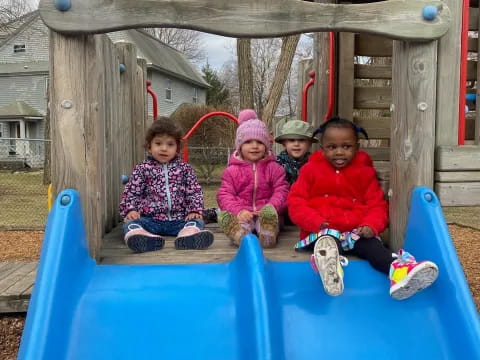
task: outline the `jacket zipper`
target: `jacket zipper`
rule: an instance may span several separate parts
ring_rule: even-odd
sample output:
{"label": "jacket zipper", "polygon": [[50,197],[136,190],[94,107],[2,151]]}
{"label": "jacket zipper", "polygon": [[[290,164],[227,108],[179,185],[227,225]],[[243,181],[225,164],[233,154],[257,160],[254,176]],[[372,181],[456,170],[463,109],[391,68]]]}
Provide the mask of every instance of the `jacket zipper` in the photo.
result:
{"label": "jacket zipper", "polygon": [[171,221],[172,220],[171,215],[171,204],[172,204],[171,200],[171,196],[169,188],[168,168],[168,165],[165,163],[164,165],[163,163],[165,181],[167,200],[167,216],[169,221]]}
{"label": "jacket zipper", "polygon": [[254,181],[253,200],[253,210],[255,213],[256,209],[256,200],[257,182],[257,172],[256,163],[253,163],[253,167]]}

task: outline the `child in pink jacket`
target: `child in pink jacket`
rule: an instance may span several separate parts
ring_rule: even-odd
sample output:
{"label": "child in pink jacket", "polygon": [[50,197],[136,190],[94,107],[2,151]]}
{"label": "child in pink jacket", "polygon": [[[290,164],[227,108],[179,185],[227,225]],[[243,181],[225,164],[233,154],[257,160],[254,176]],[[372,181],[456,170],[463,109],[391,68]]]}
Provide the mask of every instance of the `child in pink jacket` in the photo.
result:
{"label": "child in pink jacket", "polygon": [[247,109],[240,112],[239,117],[239,126],[237,130],[235,142],[236,150],[231,157],[228,166],[223,173],[221,184],[217,194],[217,201],[221,210],[218,218],[218,222],[227,236],[232,240],[234,245],[239,246],[242,238],[245,234],[256,232],[263,247],[272,247],[276,246],[279,229],[279,217],[286,211],[286,202],[289,186],[285,179],[285,172],[281,166],[277,164],[274,156],[270,151],[270,136],[265,124],[257,118],[255,111]]}

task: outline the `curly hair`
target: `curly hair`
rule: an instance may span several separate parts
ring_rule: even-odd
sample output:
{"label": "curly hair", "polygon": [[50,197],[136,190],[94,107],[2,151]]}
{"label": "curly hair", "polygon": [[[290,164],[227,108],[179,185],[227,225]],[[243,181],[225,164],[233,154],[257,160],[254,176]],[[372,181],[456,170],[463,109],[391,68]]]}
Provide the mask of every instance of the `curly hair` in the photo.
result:
{"label": "curly hair", "polygon": [[181,147],[181,142],[183,134],[183,131],[179,124],[174,121],[168,117],[163,116],[153,122],[149,129],[147,131],[145,139],[145,148],[148,150],[153,139],[157,136],[166,135],[170,136],[174,138],[177,144],[177,152],[179,152]]}

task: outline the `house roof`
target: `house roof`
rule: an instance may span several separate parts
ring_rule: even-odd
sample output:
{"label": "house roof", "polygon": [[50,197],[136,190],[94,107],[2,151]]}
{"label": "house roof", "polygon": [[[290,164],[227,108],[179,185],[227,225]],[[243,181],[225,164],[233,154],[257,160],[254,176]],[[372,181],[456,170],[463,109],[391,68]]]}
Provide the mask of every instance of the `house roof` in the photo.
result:
{"label": "house roof", "polygon": [[16,101],[8,105],[0,107],[0,117],[43,117],[43,115],[25,102],[23,101]]}
{"label": "house roof", "polygon": [[39,61],[37,62],[30,62],[16,63],[0,64],[0,76],[6,74],[10,75],[11,74],[15,74],[24,73],[28,74],[37,73],[41,73],[48,74],[49,70],[49,61]]}
{"label": "house roof", "polygon": [[7,23],[3,25],[4,30],[0,32],[0,48],[6,43],[22,32],[23,30],[36,20],[40,16],[38,9],[22,16]]}
{"label": "house roof", "polygon": [[129,36],[150,65],[154,68],[161,71],[184,79],[193,82],[201,87],[208,88],[208,84],[194,67],[185,57],[183,54],[175,49],[142,30],[136,29],[131,30],[127,30],[128,36]]}

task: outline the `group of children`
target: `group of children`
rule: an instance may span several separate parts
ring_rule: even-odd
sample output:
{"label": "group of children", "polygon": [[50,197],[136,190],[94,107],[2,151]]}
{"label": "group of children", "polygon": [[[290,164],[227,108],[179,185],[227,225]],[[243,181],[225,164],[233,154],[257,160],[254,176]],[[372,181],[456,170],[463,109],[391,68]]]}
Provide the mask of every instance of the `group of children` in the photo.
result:
{"label": "group of children", "polygon": [[[336,296],[343,292],[343,268],[348,262],[346,255],[355,255],[368,261],[373,268],[389,276],[391,296],[396,299],[405,299],[432,284],[438,275],[438,267],[431,261],[417,262],[412,255],[402,250],[395,254],[385,246],[379,236],[388,225],[388,206],[369,155],[359,149],[359,132],[368,138],[366,132],[351,121],[336,117],[331,118],[314,132],[312,126],[300,120],[287,121],[275,141],[283,145],[284,149],[276,158],[271,151],[271,140],[269,130],[252,109],[239,112],[234,152],[223,174],[217,197],[219,208],[218,223],[234,245],[239,246],[245,234],[256,233],[262,246],[267,249],[276,245],[280,229],[283,224],[296,224],[300,229],[300,240],[294,248],[298,251],[311,251],[311,267],[319,274],[325,290],[329,295]],[[123,218],[126,245],[135,252],[161,250],[166,242],[162,236],[176,236],[175,249],[207,249],[213,242],[213,234],[204,228],[202,190],[191,166],[183,162],[179,156],[182,133],[178,125],[168,118],[163,117],[153,123],[147,133],[145,146],[148,153],[147,159],[135,167],[122,196],[120,211]],[[321,149],[310,156],[309,151],[313,142],[320,142]]]}

